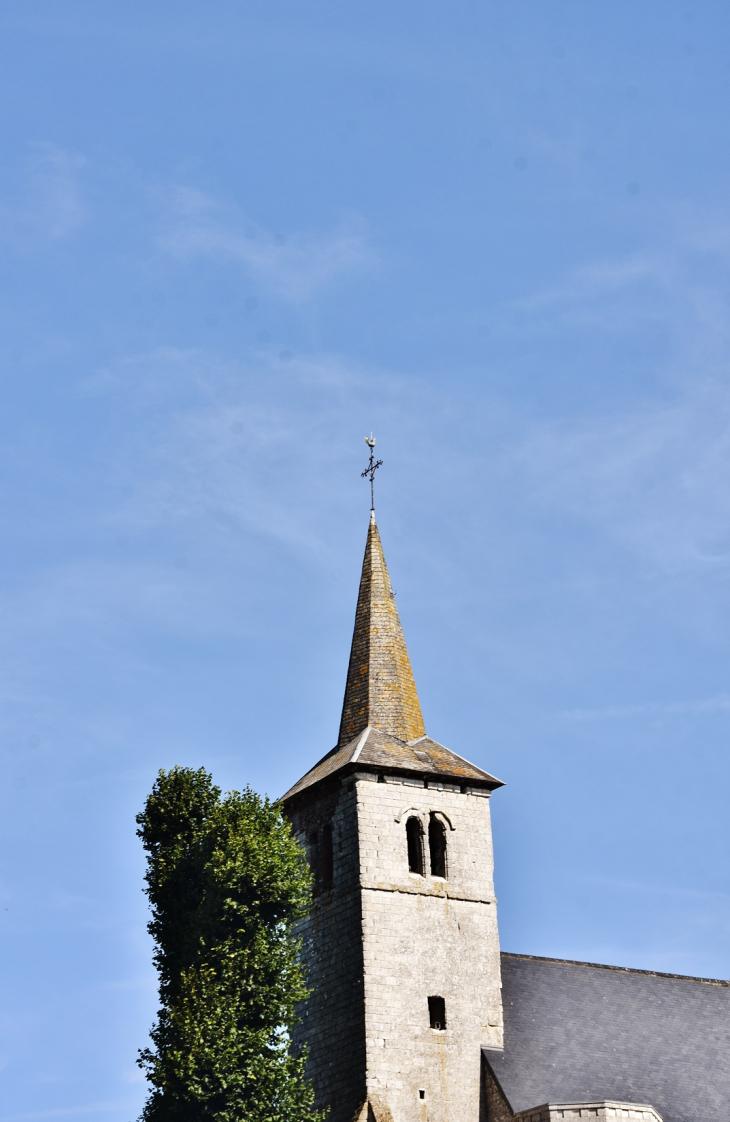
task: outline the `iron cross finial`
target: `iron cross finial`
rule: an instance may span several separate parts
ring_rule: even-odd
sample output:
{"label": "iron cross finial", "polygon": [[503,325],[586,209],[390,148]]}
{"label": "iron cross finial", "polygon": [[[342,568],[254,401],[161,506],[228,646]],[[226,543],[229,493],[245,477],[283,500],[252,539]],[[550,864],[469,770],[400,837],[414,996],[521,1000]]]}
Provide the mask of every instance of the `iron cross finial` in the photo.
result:
{"label": "iron cross finial", "polygon": [[374,459],[374,451],[376,443],[376,439],[371,432],[370,436],[365,438],[365,442],[368,446],[370,450],[369,466],[361,473],[361,478],[369,477],[370,481],[371,495],[371,511],[374,511],[374,475],[376,470],[382,465],[383,461]]}

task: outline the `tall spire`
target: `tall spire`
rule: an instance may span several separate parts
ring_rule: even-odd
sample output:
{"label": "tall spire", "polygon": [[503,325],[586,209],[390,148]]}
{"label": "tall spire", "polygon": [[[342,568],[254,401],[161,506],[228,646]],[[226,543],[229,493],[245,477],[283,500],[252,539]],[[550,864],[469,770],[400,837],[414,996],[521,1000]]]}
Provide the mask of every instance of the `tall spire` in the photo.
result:
{"label": "tall spire", "polygon": [[411,741],[426,734],[414,679],[374,514],[372,509],[360,584],[338,744],[343,745],[361,733],[368,725],[405,741]]}

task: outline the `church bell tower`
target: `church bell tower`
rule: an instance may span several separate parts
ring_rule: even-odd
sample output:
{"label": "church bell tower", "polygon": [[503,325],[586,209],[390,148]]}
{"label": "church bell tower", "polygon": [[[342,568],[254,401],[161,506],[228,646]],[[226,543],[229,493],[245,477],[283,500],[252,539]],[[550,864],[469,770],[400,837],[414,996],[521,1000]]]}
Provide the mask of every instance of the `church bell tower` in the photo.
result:
{"label": "church bell tower", "polygon": [[373,511],[368,532],[338,742],[281,800],[295,831],[307,848],[315,879],[313,906],[300,931],[311,992],[293,1043],[308,1045],[308,1068],[319,1108],[329,1107],[329,1122],[480,1122],[481,1048],[502,1048],[502,1008],[489,797],[501,782],[427,736],[412,671]]}

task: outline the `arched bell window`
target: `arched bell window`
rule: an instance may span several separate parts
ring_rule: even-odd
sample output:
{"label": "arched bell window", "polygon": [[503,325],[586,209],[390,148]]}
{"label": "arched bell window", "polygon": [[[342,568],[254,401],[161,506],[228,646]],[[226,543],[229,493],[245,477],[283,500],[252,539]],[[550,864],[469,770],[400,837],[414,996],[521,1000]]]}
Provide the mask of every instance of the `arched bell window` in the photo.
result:
{"label": "arched bell window", "polygon": [[444,825],[434,813],[430,815],[428,832],[431,876],[446,878],[447,874],[447,846],[446,829]]}
{"label": "arched bell window", "polygon": [[424,861],[423,828],[420,819],[415,816],[410,816],[406,822],[407,847],[409,871],[424,876]]}

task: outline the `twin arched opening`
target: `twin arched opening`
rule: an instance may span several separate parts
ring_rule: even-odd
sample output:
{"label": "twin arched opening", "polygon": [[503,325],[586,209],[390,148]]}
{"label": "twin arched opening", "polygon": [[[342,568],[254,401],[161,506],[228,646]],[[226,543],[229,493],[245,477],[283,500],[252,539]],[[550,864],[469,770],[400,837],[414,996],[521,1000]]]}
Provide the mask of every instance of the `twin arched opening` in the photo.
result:
{"label": "twin arched opening", "polygon": [[[446,828],[437,815],[432,812],[429,817],[428,830],[428,848],[430,872],[433,877],[447,878],[447,843]],[[413,815],[406,820],[406,835],[409,871],[424,876],[425,872],[424,831],[420,817]]]}

